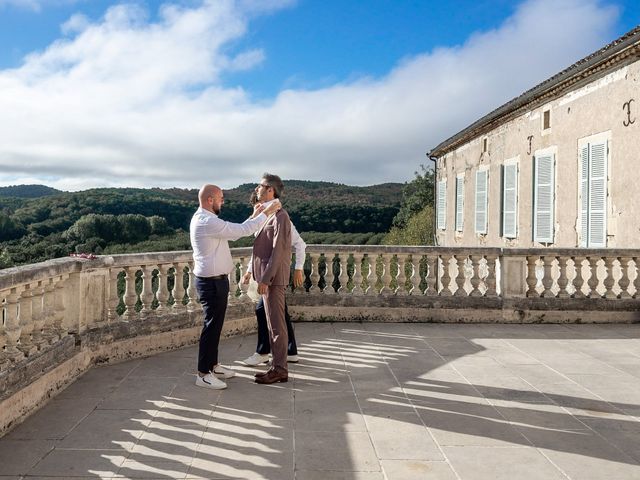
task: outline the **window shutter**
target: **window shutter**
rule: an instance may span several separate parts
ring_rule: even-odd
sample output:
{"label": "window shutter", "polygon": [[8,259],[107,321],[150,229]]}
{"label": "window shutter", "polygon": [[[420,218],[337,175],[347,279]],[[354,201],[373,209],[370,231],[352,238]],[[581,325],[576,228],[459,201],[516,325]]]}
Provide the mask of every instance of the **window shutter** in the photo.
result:
{"label": "window shutter", "polygon": [[460,176],[456,178],[456,231],[460,232],[463,231],[464,207],[464,177]]}
{"label": "window shutter", "polygon": [[581,158],[580,178],[581,203],[580,207],[581,211],[581,236],[580,243],[581,247],[588,247],[589,229],[589,151],[589,145],[587,144],[581,148],[580,156]]}
{"label": "window shutter", "polygon": [[554,239],[554,165],[554,155],[535,156],[534,193],[534,241],[545,243],[553,243]]}
{"label": "window shutter", "polygon": [[446,180],[442,180],[438,182],[437,207],[437,219],[438,229],[444,230],[446,226]]}
{"label": "window shutter", "polygon": [[607,145],[605,141],[604,143],[590,144],[589,167],[589,207],[588,230],[588,246],[591,248],[601,248],[606,247],[606,213],[607,191]]}
{"label": "window shutter", "polygon": [[503,186],[503,224],[502,228],[504,237],[515,238],[517,235],[517,188],[518,168],[517,164],[504,165]]}
{"label": "window shutter", "polygon": [[476,172],[476,180],[475,225],[475,233],[486,234],[487,232],[487,203],[488,171],[486,170]]}

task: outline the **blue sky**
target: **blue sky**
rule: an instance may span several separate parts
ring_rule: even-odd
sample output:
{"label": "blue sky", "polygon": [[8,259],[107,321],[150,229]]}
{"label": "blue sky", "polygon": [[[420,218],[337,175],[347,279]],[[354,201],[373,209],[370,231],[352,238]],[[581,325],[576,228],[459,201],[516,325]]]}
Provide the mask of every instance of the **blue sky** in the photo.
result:
{"label": "blue sky", "polygon": [[266,169],[287,178],[336,181],[359,185],[410,180],[431,147],[501,104],[640,24],[640,3],[636,0],[421,1],[397,0],[184,0],[121,2],[102,0],[0,0],[0,185],[41,182],[69,191],[96,186],[195,187],[204,180],[230,187],[255,179]]}

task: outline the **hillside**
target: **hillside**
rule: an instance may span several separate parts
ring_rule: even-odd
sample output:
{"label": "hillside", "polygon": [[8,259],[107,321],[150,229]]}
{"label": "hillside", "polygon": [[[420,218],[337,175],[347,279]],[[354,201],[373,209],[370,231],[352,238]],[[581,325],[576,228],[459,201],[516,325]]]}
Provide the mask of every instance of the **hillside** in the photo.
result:
{"label": "hillside", "polygon": [[[190,219],[197,206],[197,190],[114,188],[94,189],[78,192],[61,192],[42,186],[17,187],[4,187],[20,195],[41,193],[46,196],[31,198],[12,196],[0,196],[0,268],[63,256],[76,251],[96,253],[171,250],[189,248],[187,231]],[[351,234],[344,239],[363,238],[354,234],[380,234],[388,231],[399,209],[403,184],[388,184],[366,187],[357,187],[331,183],[287,180],[286,196],[282,200],[299,232],[314,232],[314,239],[326,234],[332,243],[340,240],[340,234]],[[220,217],[235,222],[241,222],[251,213],[248,200],[254,185],[247,184],[225,191],[225,204]]]}
{"label": "hillside", "polygon": [[63,192],[56,189],[43,185],[16,185],[14,186],[0,187],[0,197],[29,198],[36,198],[53,195]]}

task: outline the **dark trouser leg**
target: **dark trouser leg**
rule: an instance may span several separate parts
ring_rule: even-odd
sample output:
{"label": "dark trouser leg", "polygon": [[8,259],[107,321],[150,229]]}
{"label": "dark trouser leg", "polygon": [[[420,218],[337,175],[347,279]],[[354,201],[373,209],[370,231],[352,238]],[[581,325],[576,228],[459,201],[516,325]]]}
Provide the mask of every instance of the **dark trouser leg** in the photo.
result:
{"label": "dark trouser leg", "polygon": [[258,335],[256,351],[259,354],[269,354],[270,350],[269,331],[267,321],[263,297],[261,296],[256,306],[255,311],[258,329]]}
{"label": "dark trouser leg", "polygon": [[198,371],[202,373],[209,373],[218,362],[218,349],[221,332],[224,321],[227,305],[229,290],[229,284],[228,279],[201,279],[196,277],[195,285],[198,296],[203,308],[204,318],[204,323],[199,342],[198,367]]}
{"label": "dark trouser leg", "polygon": [[285,317],[285,286],[276,286],[272,285],[267,288],[267,293],[263,295],[266,314],[270,335],[271,349],[273,360],[272,364],[274,368],[281,368],[287,371],[287,352],[288,338]]}
{"label": "dark trouser leg", "polygon": [[285,300],[285,318],[288,336],[288,355],[290,356],[297,355],[297,347],[294,330],[292,323]]}

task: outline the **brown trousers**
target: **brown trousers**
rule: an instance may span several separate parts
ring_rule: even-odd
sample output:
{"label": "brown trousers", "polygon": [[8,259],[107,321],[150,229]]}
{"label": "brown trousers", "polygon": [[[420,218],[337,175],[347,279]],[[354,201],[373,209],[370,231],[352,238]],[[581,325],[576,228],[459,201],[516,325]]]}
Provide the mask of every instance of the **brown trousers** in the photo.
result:
{"label": "brown trousers", "polygon": [[267,289],[267,291],[264,295],[264,302],[265,310],[270,336],[270,341],[271,351],[273,358],[273,367],[280,367],[287,370],[287,359],[288,337],[285,318],[285,286],[270,285]]}

